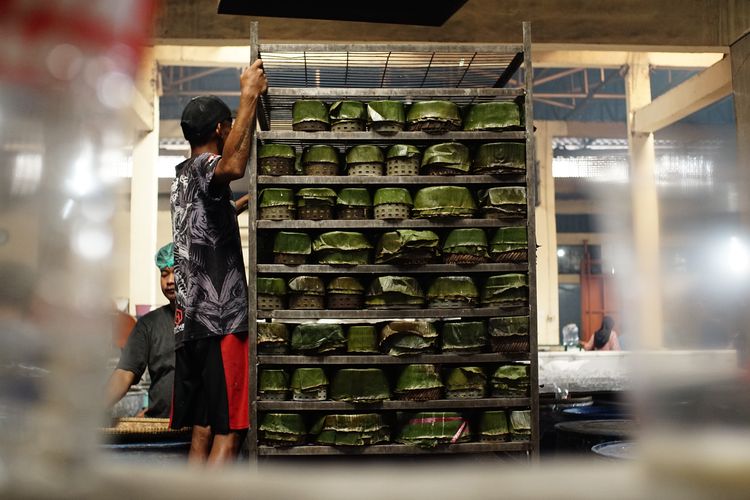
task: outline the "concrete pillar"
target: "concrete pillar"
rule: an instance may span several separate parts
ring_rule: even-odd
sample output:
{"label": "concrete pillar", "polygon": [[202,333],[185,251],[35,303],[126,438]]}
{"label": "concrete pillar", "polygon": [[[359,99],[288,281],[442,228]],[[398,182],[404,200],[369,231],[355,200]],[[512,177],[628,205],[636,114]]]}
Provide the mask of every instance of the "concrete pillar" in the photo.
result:
{"label": "concrete pillar", "polygon": [[625,79],[627,111],[627,121],[630,158],[630,183],[633,232],[632,247],[632,271],[626,279],[625,313],[633,333],[639,337],[644,348],[660,348],[663,344],[662,303],[660,267],[660,231],[658,197],[655,179],[655,167],[656,163],[654,137],[652,133],[635,133],[634,128],[634,112],[651,102],[651,92],[648,59],[646,54],[632,53],[629,58],[629,69]]}

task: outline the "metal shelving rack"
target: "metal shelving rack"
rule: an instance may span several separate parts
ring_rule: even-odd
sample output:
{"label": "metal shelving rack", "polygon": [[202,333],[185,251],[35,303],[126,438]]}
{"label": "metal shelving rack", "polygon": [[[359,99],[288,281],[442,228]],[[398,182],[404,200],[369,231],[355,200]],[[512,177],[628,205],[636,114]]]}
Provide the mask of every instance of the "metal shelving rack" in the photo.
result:
{"label": "metal shelving rack", "polygon": [[[419,43],[379,44],[258,44],[257,22],[251,25],[251,61],[262,56],[270,87],[258,110],[259,129],[251,150],[249,196],[253,201],[262,187],[310,185],[363,186],[392,185],[425,186],[450,183],[477,187],[507,185],[527,187],[527,217],[522,219],[461,219],[448,222],[420,219],[397,221],[370,220],[282,221],[257,220],[257,203],[249,203],[249,264],[251,423],[248,441],[249,456],[364,455],[522,452],[537,458],[539,441],[536,284],[536,250],[534,212],[536,187],[531,79],[530,24],[523,23],[523,44],[451,44]],[[422,363],[457,365],[514,362],[529,362],[531,389],[529,398],[487,398],[467,400],[385,401],[371,406],[333,401],[258,401],[258,366],[388,366]],[[416,318],[474,318],[528,314],[530,322],[530,350],[526,353],[487,353],[471,355],[429,354],[399,358],[385,355],[257,355],[257,321],[275,319],[291,324],[320,319],[337,319],[346,322]],[[325,265],[286,266],[258,262],[258,239],[272,231],[303,229],[314,232],[352,228],[380,232],[401,228],[446,229],[461,227],[499,228],[522,224],[528,225],[528,264],[483,264],[472,266],[433,264],[417,267],[386,265],[363,265],[345,268]],[[480,274],[523,271],[529,272],[529,307],[495,308],[384,310],[294,310],[256,311],[256,280],[259,274],[289,277],[293,274],[327,275],[397,273],[422,275],[451,273]],[[403,444],[382,444],[354,449],[312,445],[283,448],[258,445],[258,412],[275,411],[316,412],[362,410],[366,411],[506,409],[529,408],[532,415],[532,433],[530,441],[489,443],[475,442],[441,446],[427,450]],[[323,143],[343,148],[362,142],[382,146],[404,142],[423,147],[440,142],[455,141],[471,144],[503,140],[526,140],[526,176],[465,175],[461,176],[365,177],[257,176],[257,142],[279,142],[293,145],[299,150],[308,144]],[[462,106],[497,99],[522,102],[526,118],[524,131],[496,132],[453,132],[436,135],[419,132],[400,132],[387,137],[373,132],[296,132],[291,130],[291,109],[294,101],[302,98],[367,100],[390,98],[404,100],[449,99]]]}

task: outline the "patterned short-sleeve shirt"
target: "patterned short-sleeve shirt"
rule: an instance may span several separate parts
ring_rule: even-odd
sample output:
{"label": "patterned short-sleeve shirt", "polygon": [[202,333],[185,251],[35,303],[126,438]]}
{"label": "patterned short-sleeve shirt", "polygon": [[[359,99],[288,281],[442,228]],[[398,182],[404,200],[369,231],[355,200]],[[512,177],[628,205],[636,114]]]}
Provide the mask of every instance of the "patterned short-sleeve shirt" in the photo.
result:
{"label": "patterned short-sleeve shirt", "polygon": [[226,185],[215,186],[211,184],[215,169],[221,157],[207,152],[178,164],[176,168],[176,176],[172,184],[170,197],[172,218],[175,264],[176,305],[175,322],[175,343],[177,349],[185,342],[208,337],[247,332],[248,312],[247,286],[237,218],[231,202],[231,189]]}

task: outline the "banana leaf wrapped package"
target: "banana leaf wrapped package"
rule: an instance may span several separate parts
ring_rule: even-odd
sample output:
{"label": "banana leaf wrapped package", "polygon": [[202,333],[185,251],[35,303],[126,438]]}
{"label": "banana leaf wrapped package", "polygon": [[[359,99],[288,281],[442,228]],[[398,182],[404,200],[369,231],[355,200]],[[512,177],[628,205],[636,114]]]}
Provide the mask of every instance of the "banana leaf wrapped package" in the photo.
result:
{"label": "banana leaf wrapped package", "polygon": [[316,253],[318,264],[345,265],[350,265],[367,264],[370,250],[372,246],[363,234],[358,232],[334,231],[321,234],[313,241],[312,249]]}
{"label": "banana leaf wrapped package", "polygon": [[407,265],[419,265],[431,262],[439,255],[439,238],[433,231],[425,230],[421,231],[404,229],[385,233],[381,237],[376,245],[375,258],[375,263],[380,264],[385,263]]}
{"label": "banana leaf wrapped package", "polygon": [[421,163],[421,155],[420,151],[416,146],[401,144],[397,144],[390,147],[386,153],[386,175],[391,176],[409,176],[418,175]]}
{"label": "banana leaf wrapped package", "polygon": [[293,220],[295,212],[294,192],[290,189],[282,188],[267,188],[260,191],[259,196],[259,218],[267,220]]}
{"label": "banana leaf wrapped package", "polygon": [[259,169],[259,175],[292,175],[294,172],[294,165],[296,156],[296,152],[294,146],[283,144],[272,144],[268,143],[259,147],[257,152]]}
{"label": "banana leaf wrapped package", "polygon": [[282,323],[268,323],[264,322],[257,324],[257,345],[259,354],[287,354],[289,347],[289,332],[286,324]]}
{"label": "banana leaf wrapped package", "polygon": [[478,353],[482,351],[486,344],[486,331],[485,324],[481,321],[463,321],[461,322],[445,322],[442,326],[442,351],[448,353],[459,353],[463,354]]}
{"label": "banana leaf wrapped package", "polygon": [[323,282],[320,278],[312,276],[298,276],[289,281],[289,309],[323,309],[324,305],[325,289]]}
{"label": "banana leaf wrapped package", "polygon": [[339,153],[337,149],[329,145],[325,145],[317,144],[304,148],[300,162],[305,175],[320,176],[336,176],[338,172],[340,162]]}
{"label": "banana leaf wrapped package", "polygon": [[281,231],[275,235],[273,250],[275,264],[299,265],[305,263],[312,250],[312,246],[310,238],[306,233],[290,232]]}
{"label": "banana leaf wrapped package", "polygon": [[381,414],[369,413],[371,414],[332,414],[321,417],[311,429],[311,435],[315,435],[315,442],[320,445],[337,446],[368,446],[388,442],[390,438],[390,432],[388,426],[384,423]]}
{"label": "banana leaf wrapped package", "polygon": [[294,102],[292,110],[292,130],[297,131],[316,132],[329,130],[330,124],[328,106],[323,101],[315,100],[299,100]]}
{"label": "banana leaf wrapped package", "polygon": [[509,227],[499,228],[493,237],[490,246],[490,256],[493,261],[498,262],[525,262],[528,258],[528,247],[527,228],[524,226],[515,226]]}
{"label": "banana leaf wrapped package", "polygon": [[362,309],[364,302],[364,287],[356,278],[346,276],[337,277],[330,281],[326,287],[327,293],[328,308],[338,310],[353,310]]}
{"label": "banana leaf wrapped package", "polygon": [[470,192],[466,187],[456,186],[433,186],[420,189],[417,193],[414,199],[414,207],[411,212],[415,218],[450,217],[472,217],[475,213],[477,209],[475,201]]}
{"label": "banana leaf wrapped package", "polygon": [[290,390],[289,383],[289,376],[284,370],[272,369],[264,369],[259,371],[259,399],[264,400],[285,400],[289,399],[289,394]]}
{"label": "banana leaf wrapped package", "polygon": [[364,144],[354,146],[347,151],[346,156],[346,167],[347,175],[354,176],[383,176],[385,158],[382,149],[375,145]]}
{"label": "banana leaf wrapped package", "polygon": [[343,220],[360,220],[369,219],[373,206],[369,191],[364,188],[344,188],[339,191],[336,200],[337,218]]}
{"label": "banana leaf wrapped package", "polygon": [[333,208],[337,196],[335,191],[329,188],[303,188],[296,193],[298,218],[304,220],[325,220],[332,219],[333,215]]}
{"label": "banana leaf wrapped package", "polygon": [[490,382],[493,397],[528,397],[530,388],[529,369],[528,365],[518,365],[510,364],[500,366],[496,369],[491,378]]}
{"label": "banana leaf wrapped package", "polygon": [[416,445],[425,448],[433,448],[439,445],[461,443],[470,441],[471,435],[468,420],[455,412],[421,412],[412,416],[402,427],[396,441],[400,443]]}
{"label": "banana leaf wrapped package", "polygon": [[464,130],[469,131],[478,131],[482,130],[495,131],[499,131],[513,129],[522,129],[524,125],[524,117],[520,106],[516,102],[500,101],[490,102],[475,104],[470,107],[467,113],[464,123]]}
{"label": "banana leaf wrapped package", "polygon": [[348,368],[338,370],[335,374],[331,386],[331,399],[338,401],[342,401],[356,403],[372,403],[390,399],[390,390],[388,382],[383,370],[375,368],[356,369]]}
{"label": "banana leaf wrapped package", "polygon": [[276,446],[292,446],[301,445],[305,443],[307,436],[306,428],[301,414],[275,413],[263,414],[259,428],[260,440],[267,445]]}
{"label": "banana leaf wrapped package", "polygon": [[403,400],[421,401],[441,399],[444,386],[441,380],[437,369],[435,365],[427,364],[412,364],[406,366],[401,373],[398,379],[394,393],[398,399]]}
{"label": "banana leaf wrapped package", "polygon": [[473,366],[467,366],[453,368],[450,372],[446,380],[446,399],[484,398],[486,394],[487,377],[481,368]]}
{"label": "banana leaf wrapped package", "polygon": [[468,265],[486,262],[488,258],[487,249],[488,251],[487,236],[483,229],[476,228],[455,229],[450,232],[443,245],[443,259],[445,263],[451,263]]}
{"label": "banana leaf wrapped package", "polygon": [[335,132],[365,131],[366,112],[364,103],[357,101],[347,100],[345,101],[339,101],[332,103],[329,109],[329,117],[331,125],[331,130]]}
{"label": "banana leaf wrapped package", "polygon": [[297,368],[293,373],[291,381],[292,399],[296,401],[321,401],[327,399],[327,391],[329,382],[322,368],[316,367],[311,368]]}
{"label": "banana leaf wrapped package", "polygon": [[259,310],[273,310],[284,309],[284,304],[287,291],[286,282],[280,278],[273,278],[259,277],[257,280],[257,306]]}
{"label": "banana leaf wrapped package", "polygon": [[475,154],[472,165],[474,174],[523,174],[526,170],[526,152],[525,143],[519,142],[500,142],[494,143],[483,144],[479,146]]}
{"label": "banana leaf wrapped package", "polygon": [[480,419],[479,441],[508,441],[510,432],[507,413],[504,411],[484,411]]}
{"label": "banana leaf wrapped package", "polygon": [[514,316],[512,317],[502,317],[490,318],[488,322],[488,331],[491,345],[493,352],[528,352],[530,347],[529,334],[529,316]]}
{"label": "banana leaf wrapped package", "polygon": [[477,304],[479,296],[479,292],[472,278],[465,276],[442,276],[435,279],[431,284],[427,293],[428,307],[435,308],[452,308],[473,307]]}
{"label": "banana leaf wrapped package", "polygon": [[373,205],[374,205],[374,213],[375,219],[385,220],[390,219],[407,219],[413,205],[412,197],[408,190],[404,188],[380,188],[375,193]]}
{"label": "banana leaf wrapped package", "polygon": [[396,133],[404,129],[405,123],[405,112],[403,103],[399,101],[387,100],[371,101],[367,103],[367,115],[369,128],[376,132],[387,135]]}
{"label": "banana leaf wrapped package", "polygon": [[522,306],[528,304],[529,287],[528,286],[528,274],[510,273],[508,274],[498,275],[489,277],[485,285],[482,289],[481,300],[482,307],[503,306]]}
{"label": "banana leaf wrapped package", "polygon": [[449,131],[460,130],[462,122],[459,108],[456,104],[450,101],[438,100],[433,101],[419,101],[412,104],[409,109],[406,116],[406,129],[413,131],[423,131],[429,133],[444,133]]}
{"label": "banana leaf wrapped package", "polygon": [[469,173],[471,165],[470,153],[468,147],[460,143],[454,142],[431,145],[425,151],[422,159],[421,168],[430,175],[463,175]]}
{"label": "banana leaf wrapped package", "polygon": [[349,327],[347,334],[347,352],[352,354],[356,353],[363,354],[375,354],[379,353],[378,348],[378,337],[375,325],[354,325]]}
{"label": "banana leaf wrapped package", "polygon": [[486,218],[496,218],[519,217],[526,215],[527,207],[526,190],[522,187],[495,187],[487,190],[480,190],[478,194],[481,210]]}
{"label": "banana leaf wrapped package", "polygon": [[412,277],[404,276],[379,276],[372,281],[369,287],[366,295],[365,304],[368,308],[375,309],[398,309],[421,308],[424,304],[424,294],[417,280]]}
{"label": "banana leaf wrapped package", "polygon": [[510,435],[511,441],[527,441],[531,439],[531,414],[529,410],[518,410],[514,411],[511,411],[509,419],[510,423]]}
{"label": "banana leaf wrapped package", "polygon": [[292,333],[291,344],[292,350],[297,353],[304,354],[321,354],[341,350],[347,345],[341,325],[333,324],[308,323],[297,325]]}
{"label": "banana leaf wrapped package", "polygon": [[385,353],[392,356],[399,356],[414,355],[426,353],[431,353],[436,351],[438,335],[434,325],[430,322],[422,320],[415,321],[393,321],[387,324],[381,329],[380,334],[379,343],[381,352]]}

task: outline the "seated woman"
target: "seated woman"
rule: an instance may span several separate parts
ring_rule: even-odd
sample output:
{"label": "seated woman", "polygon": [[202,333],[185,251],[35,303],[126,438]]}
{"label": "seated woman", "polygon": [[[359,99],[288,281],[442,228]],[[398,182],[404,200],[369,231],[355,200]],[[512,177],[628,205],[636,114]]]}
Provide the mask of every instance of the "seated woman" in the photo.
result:
{"label": "seated woman", "polygon": [[618,334],[613,330],[614,320],[609,316],[604,316],[600,329],[595,332],[590,338],[590,339],[582,344],[582,347],[586,350],[617,351],[621,349],[618,339]]}

